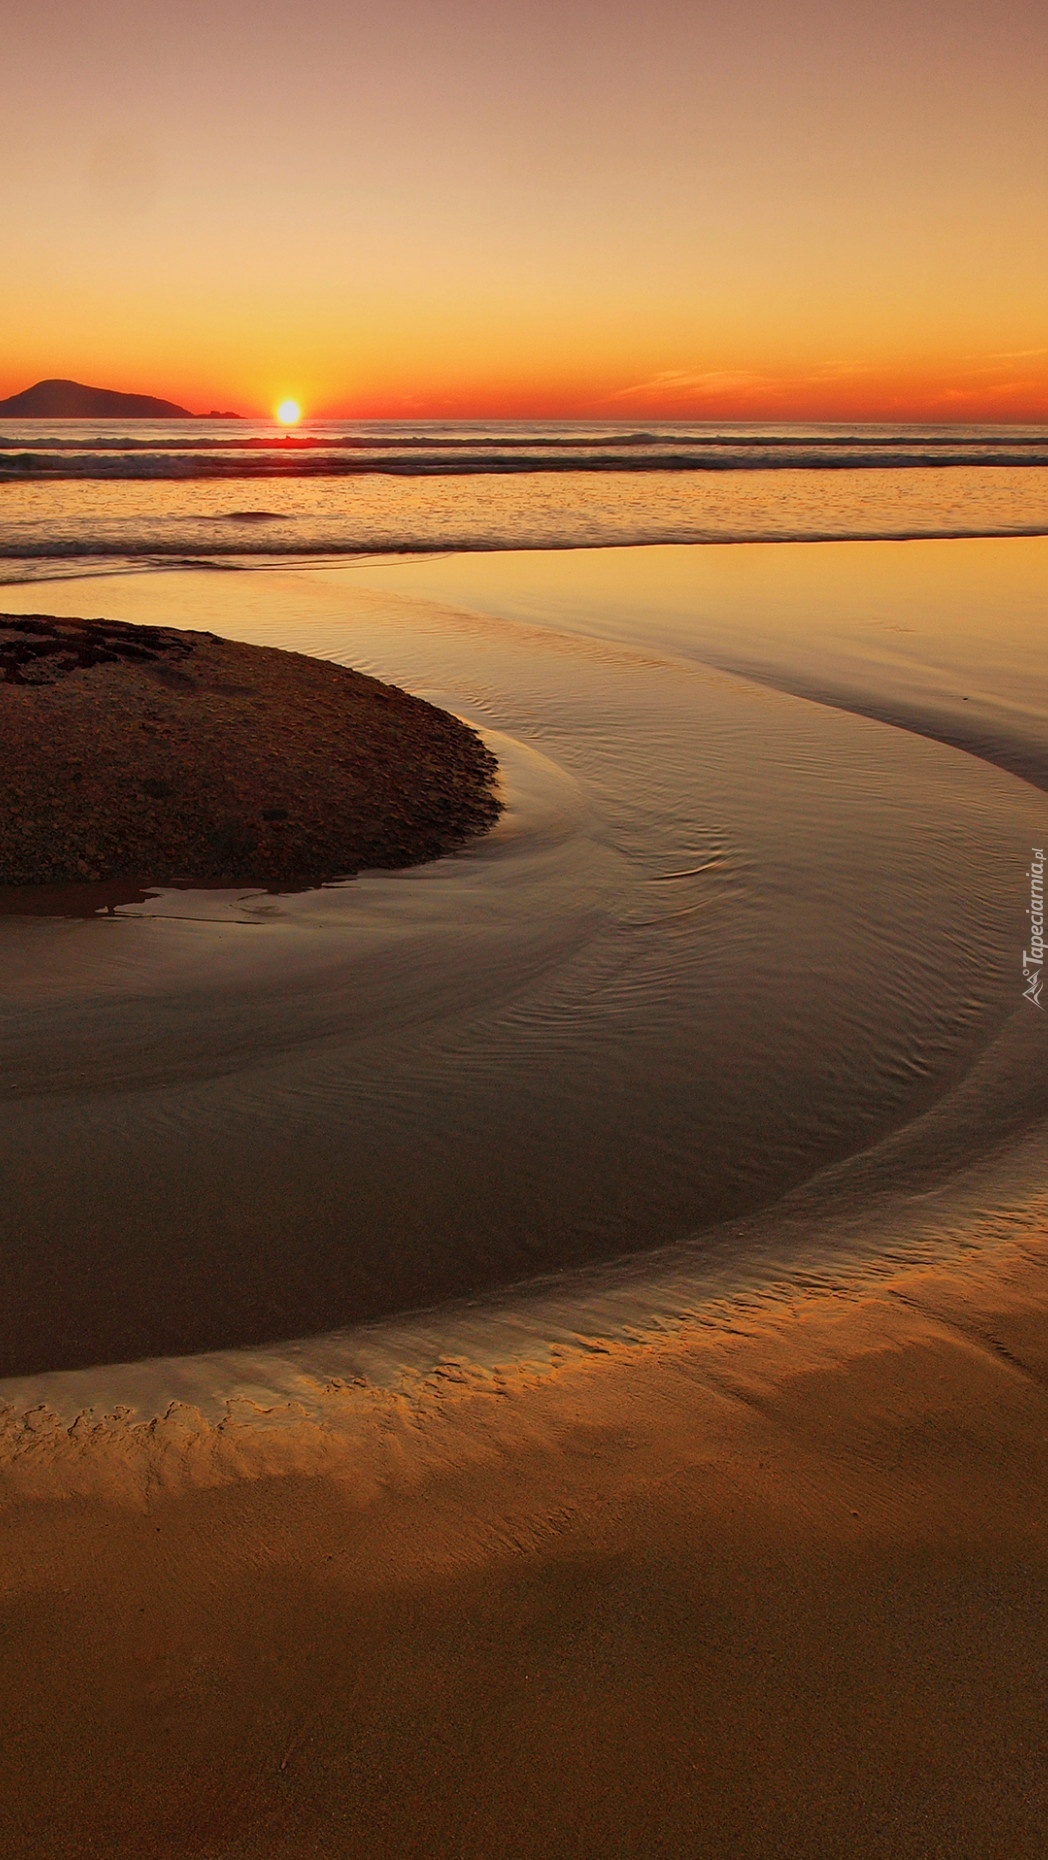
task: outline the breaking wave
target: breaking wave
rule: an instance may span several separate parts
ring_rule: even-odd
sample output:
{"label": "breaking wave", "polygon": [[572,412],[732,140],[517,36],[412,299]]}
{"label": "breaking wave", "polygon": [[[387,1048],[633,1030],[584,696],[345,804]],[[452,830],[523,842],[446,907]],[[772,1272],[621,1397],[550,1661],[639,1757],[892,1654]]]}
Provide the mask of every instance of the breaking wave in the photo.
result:
{"label": "breaking wave", "polygon": [[33,481],[42,479],[177,480],[277,477],[353,477],[364,475],[448,476],[562,472],[678,472],[893,469],[994,466],[1048,467],[1048,432],[1038,427],[762,427],[665,424],[618,428],[579,423],[401,425],[385,422],[323,422],[288,434],[267,424],[175,420],[137,423],[132,433],[111,424],[36,421],[11,424],[0,437],[0,480]]}

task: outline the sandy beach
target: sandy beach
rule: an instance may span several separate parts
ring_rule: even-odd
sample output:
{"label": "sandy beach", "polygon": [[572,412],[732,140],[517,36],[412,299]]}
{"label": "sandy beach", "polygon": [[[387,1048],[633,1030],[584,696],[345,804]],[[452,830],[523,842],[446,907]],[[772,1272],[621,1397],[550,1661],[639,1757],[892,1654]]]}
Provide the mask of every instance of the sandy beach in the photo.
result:
{"label": "sandy beach", "polygon": [[188,1409],[135,1445],[114,1421],[84,1444],[40,1437],[4,1468],[3,1503],[5,1685],[2,1698],[0,1850],[7,1856],[384,1856],[595,1855],[1032,1856],[1044,1853],[1048,1628],[1043,1602],[1048,1530],[1048,1299],[1042,1239],[1029,1238],[982,1265],[901,1275],[849,1300],[816,1294],[654,1347],[579,1355],[544,1375],[487,1380],[453,1369],[369,1417],[366,1445],[259,1414],[221,1449]]}
{"label": "sandy beach", "polygon": [[[1045,706],[1036,648],[1044,544],[1016,542],[438,561],[300,575],[111,577],[104,600],[127,623],[166,626],[194,600],[199,623],[279,660],[340,658],[476,724],[498,757],[503,814],[453,858],[311,891],[165,890],[98,916],[0,916],[4,1306],[0,1390],[0,1855],[251,1860],[645,1856],[1024,1857],[1044,1850],[1048,1377],[1043,1013],[1021,995],[1031,849],[1044,843]],[[82,612],[81,587],[48,587],[55,613]]]}

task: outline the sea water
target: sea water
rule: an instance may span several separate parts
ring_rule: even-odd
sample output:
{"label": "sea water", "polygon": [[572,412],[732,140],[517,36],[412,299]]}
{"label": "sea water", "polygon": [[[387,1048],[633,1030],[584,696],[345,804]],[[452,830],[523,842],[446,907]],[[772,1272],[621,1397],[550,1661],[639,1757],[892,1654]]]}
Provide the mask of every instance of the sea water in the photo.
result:
{"label": "sea water", "polygon": [[0,433],[0,580],[73,571],[94,561],[239,561],[339,557],[347,554],[552,548],[665,542],[1034,534],[1048,531],[1048,435],[1043,428],[689,425],[316,423],[282,435],[268,423],[169,420],[105,426],[84,421],[7,423]]}

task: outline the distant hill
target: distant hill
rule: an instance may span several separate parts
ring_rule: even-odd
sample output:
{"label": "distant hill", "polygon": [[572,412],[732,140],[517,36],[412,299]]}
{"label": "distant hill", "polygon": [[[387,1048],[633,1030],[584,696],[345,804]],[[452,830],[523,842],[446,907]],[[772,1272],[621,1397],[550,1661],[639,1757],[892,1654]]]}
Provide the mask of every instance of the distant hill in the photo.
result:
{"label": "distant hill", "polygon": [[160,398],[91,387],[69,380],[52,379],[39,382],[25,391],[0,401],[0,416],[23,418],[73,419],[79,418],[102,419],[112,418],[129,419],[194,418],[190,411],[177,404]]}

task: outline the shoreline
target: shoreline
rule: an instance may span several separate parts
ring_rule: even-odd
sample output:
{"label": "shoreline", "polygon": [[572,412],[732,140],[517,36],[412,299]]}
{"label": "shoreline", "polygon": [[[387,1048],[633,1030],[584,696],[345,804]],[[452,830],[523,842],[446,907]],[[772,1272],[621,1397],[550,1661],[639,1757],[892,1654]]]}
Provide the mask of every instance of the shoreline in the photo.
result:
{"label": "shoreline", "polygon": [[218,1465],[190,1414],[171,1414],[166,1427],[170,1473],[196,1460],[202,1481],[165,1480],[160,1454],[144,1491],[118,1451],[108,1492],[56,1498],[0,1481],[8,1657],[0,1754],[5,1854],[106,1852],[211,1857],[544,1854],[848,1855],[1033,1854],[1041,1852],[1048,1627],[1041,1588],[1048,1549],[1048,1259],[1037,1236],[972,1260],[911,1270],[849,1299],[816,1290],[774,1315],[740,1313],[734,1327],[592,1352],[542,1372],[475,1379],[452,1362],[431,1379],[426,1407],[388,1395],[367,1434],[307,1438],[291,1417],[256,1415]]}

